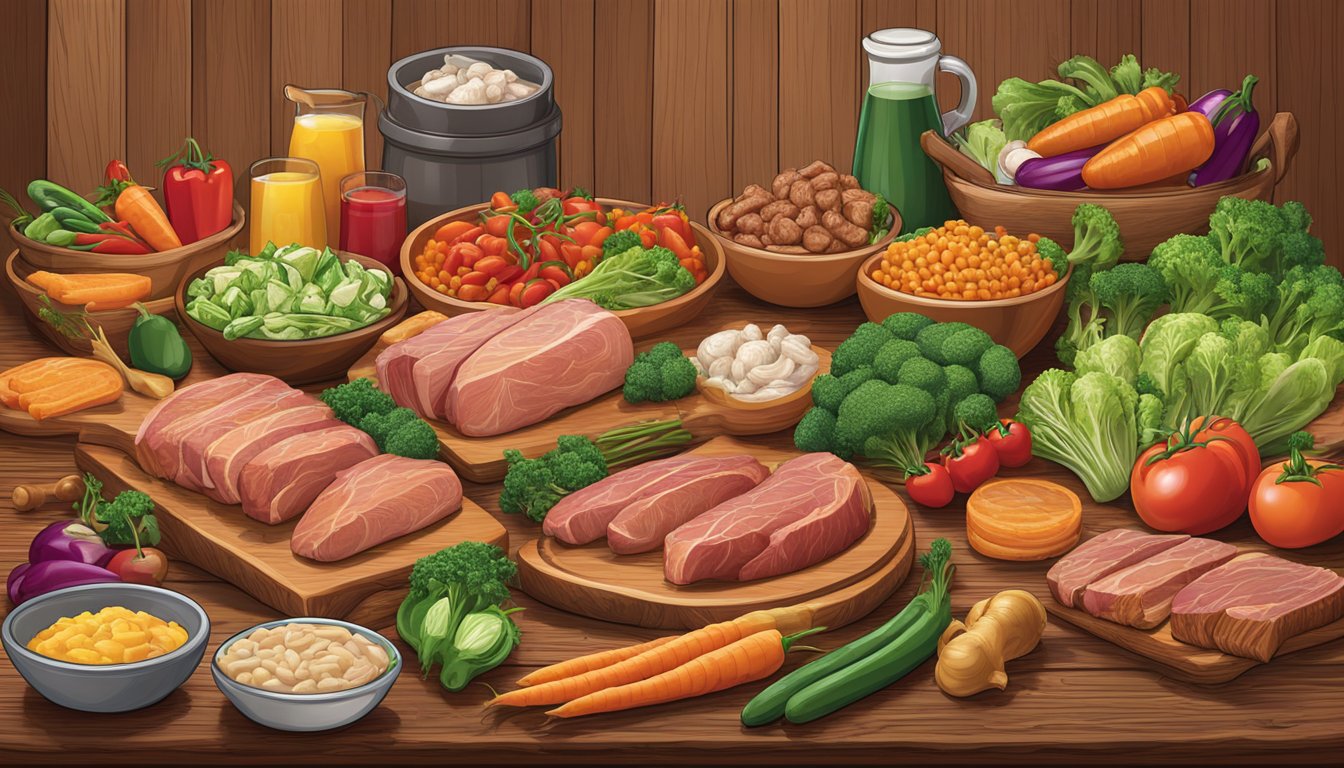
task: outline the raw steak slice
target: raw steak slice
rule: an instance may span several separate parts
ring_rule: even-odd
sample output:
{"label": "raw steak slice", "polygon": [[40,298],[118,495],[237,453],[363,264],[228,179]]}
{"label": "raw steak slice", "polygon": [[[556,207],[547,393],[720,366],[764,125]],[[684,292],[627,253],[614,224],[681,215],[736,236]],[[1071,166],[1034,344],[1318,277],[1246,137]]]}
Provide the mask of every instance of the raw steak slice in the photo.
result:
{"label": "raw steak slice", "polygon": [[747,492],[758,485],[769,476],[769,471],[752,456],[743,455],[720,458],[692,458],[647,490],[652,492],[634,500],[614,517],[606,531],[608,545],[615,554],[634,554],[660,549],[666,536],[673,530],[726,501]]}
{"label": "raw steak slice", "polygon": [[1046,576],[1049,587],[1057,602],[1067,607],[1080,607],[1083,590],[1088,584],[1139,562],[1190,539],[1189,535],[1154,535],[1127,529],[1114,529],[1098,535],[1081,544],[1059,560],[1051,567]]}
{"label": "raw steak slice", "polygon": [[173,479],[178,485],[201,492],[206,486],[205,479],[207,475],[206,452],[210,445],[230,432],[255,420],[294,408],[310,407],[321,402],[306,393],[287,387],[283,389],[276,388],[263,394],[259,393],[224,403],[209,412],[209,416],[200,422],[180,440],[181,466],[178,473]]}
{"label": "raw steak slice", "polygon": [[266,375],[243,373],[238,373],[192,384],[182,388],[157,403],[146,416],[138,429],[135,439],[137,460],[146,472],[160,477],[171,476],[162,470],[157,460],[159,454],[171,455],[165,448],[162,436],[168,427],[201,411],[207,410],[248,390],[262,385],[269,386],[278,380]]}
{"label": "raw steak slice", "polygon": [[777,575],[805,568],[847,548],[867,531],[871,523],[871,498],[865,482],[854,467],[831,454],[809,453],[786,462],[756,488],[722,504],[671,532],[665,539],[664,569],[667,580],[680,586],[709,578],[742,581]]}
{"label": "raw steak slice", "polygon": [[291,538],[291,549],[296,555],[324,562],[341,560],[387,541],[418,530],[447,517],[460,509],[462,498],[461,483],[451,468],[439,461],[412,459],[385,454],[365,461],[339,473],[335,481],[317,498],[296,527]]}
{"label": "raw steak slice", "polygon": [[662,488],[669,477],[675,475],[680,467],[692,460],[686,456],[674,456],[628,468],[564,497],[550,509],[543,521],[543,533],[571,545],[584,545],[605,536],[609,524],[619,513],[633,502]]}
{"label": "raw steak slice", "polygon": [[1082,607],[1089,613],[1100,618],[1142,629],[1151,629],[1165,621],[1170,614],[1172,600],[1181,589],[1200,576],[1235,557],[1238,550],[1233,545],[1206,538],[1192,538],[1136,564],[1088,584],[1082,595]]}
{"label": "raw steak slice", "polygon": [[272,445],[295,435],[312,432],[342,424],[323,403],[316,402],[280,411],[252,421],[230,431],[210,444],[205,451],[206,471],[203,494],[221,503],[236,504],[241,501],[239,483],[243,469],[251,460]]}
{"label": "raw steak slice", "polygon": [[337,422],[334,426],[314,432],[307,432],[292,436],[265,449],[243,467],[239,481],[240,494],[244,513],[253,518],[269,524],[279,523],[301,514],[334,479],[337,473],[377,455],[378,451],[371,437],[356,428]]}
{"label": "raw steak slice", "polygon": [[1260,553],[1250,553],[1236,558],[1196,579],[1177,594],[1172,604],[1171,627],[1173,637],[1187,643],[1265,662],[1269,661],[1286,639],[1338,620],[1344,613],[1344,579],[1332,570],[1300,564]]}
{"label": "raw steak slice", "polygon": [[447,396],[446,418],[465,436],[489,436],[501,434],[539,422],[567,407],[582,404],[621,385],[634,353],[629,331],[619,317],[586,300],[567,300],[545,305],[529,317],[494,336],[460,365]]}

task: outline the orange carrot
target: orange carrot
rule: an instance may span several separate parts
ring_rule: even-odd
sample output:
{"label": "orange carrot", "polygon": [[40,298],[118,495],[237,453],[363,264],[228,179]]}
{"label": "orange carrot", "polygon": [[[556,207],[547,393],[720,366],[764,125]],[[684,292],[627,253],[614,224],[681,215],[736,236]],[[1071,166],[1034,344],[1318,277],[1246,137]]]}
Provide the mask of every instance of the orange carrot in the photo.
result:
{"label": "orange carrot", "polygon": [[0,373],[0,397],[6,406],[27,411],[36,420],[63,415],[86,408],[113,402],[120,398],[123,386],[121,377],[113,367],[99,361],[79,358],[44,358]]}
{"label": "orange carrot", "polygon": [[116,197],[114,208],[117,218],[126,221],[151,247],[160,252],[180,247],[182,244],[164,211],[146,188],[132,182],[121,182],[119,192]]}
{"label": "orange carrot", "polygon": [[810,625],[810,612],[792,608],[752,612],[728,622],[713,624],[678,637],[670,642],[642,652],[623,661],[571,677],[523,688],[502,694],[490,701],[488,705],[513,706],[531,706],[560,704],[603,689],[632,683],[669,671],[698,657],[761,631],[797,626],[801,616],[806,616],[805,625]]}
{"label": "orange carrot", "polygon": [[668,636],[632,646],[604,651],[572,659],[533,671],[519,680],[517,685],[526,687],[560,680],[607,667],[674,640],[678,636]]}
{"label": "orange carrot", "polygon": [[1123,94],[1096,106],[1082,110],[1047,126],[1028,141],[1027,148],[1045,157],[1051,157],[1108,143],[1134,131],[1152,121],[1174,114],[1175,104],[1165,90],[1159,87],[1150,87],[1135,95]]}
{"label": "orange carrot", "polygon": [[1083,166],[1082,177],[1085,184],[1092,189],[1120,189],[1156,182],[1180,173],[1192,170],[1206,161],[1214,151],[1215,137],[1211,123],[1202,113],[1184,112],[1149,123],[1118,140],[1093,157]]}
{"label": "orange carrot", "polygon": [[148,296],[152,287],[151,280],[148,276],[124,273],[80,274],[54,274],[38,270],[27,277],[27,281],[41,289],[50,297],[61,303],[69,305],[87,304],[86,311],[97,311],[124,308]]}
{"label": "orange carrot", "polygon": [[785,637],[776,629],[761,631],[709,652],[671,670],[634,683],[603,689],[571,701],[558,708],[548,711],[548,715],[565,718],[622,710],[690,698],[730,688],[767,677],[780,669],[792,643],[801,637],[822,630],[818,628]]}

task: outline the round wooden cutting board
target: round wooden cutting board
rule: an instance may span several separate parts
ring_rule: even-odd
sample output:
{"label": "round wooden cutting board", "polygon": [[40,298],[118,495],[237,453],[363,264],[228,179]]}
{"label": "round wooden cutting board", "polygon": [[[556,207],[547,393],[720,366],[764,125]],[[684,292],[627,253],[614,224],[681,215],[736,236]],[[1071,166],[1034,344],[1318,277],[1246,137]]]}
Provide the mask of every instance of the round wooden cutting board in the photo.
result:
{"label": "round wooden cutting board", "polygon": [[[523,544],[517,555],[521,588],[530,596],[555,607],[592,618],[647,627],[688,629],[734,618],[750,611],[807,603],[813,610],[814,624],[835,629],[863,617],[883,601],[901,584],[911,569],[914,551],[914,536],[910,513],[895,491],[870,478],[874,523],[868,533],[850,548],[818,564],[790,574],[747,583],[712,581],[677,587],[664,579],[662,551],[624,556],[614,555],[603,540],[581,547],[571,547],[546,536]],[[715,438],[691,452],[699,455],[720,456],[750,453],[770,468],[798,454],[764,448],[729,438]]]}

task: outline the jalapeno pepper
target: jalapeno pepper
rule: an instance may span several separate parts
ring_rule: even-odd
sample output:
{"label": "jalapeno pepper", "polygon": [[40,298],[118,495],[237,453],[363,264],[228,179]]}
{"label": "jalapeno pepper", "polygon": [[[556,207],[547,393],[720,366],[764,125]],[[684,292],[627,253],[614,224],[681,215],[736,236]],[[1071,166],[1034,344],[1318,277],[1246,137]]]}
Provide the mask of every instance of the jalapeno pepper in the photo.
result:
{"label": "jalapeno pepper", "polygon": [[151,314],[143,304],[136,303],[135,307],[140,314],[128,335],[128,345],[132,366],[139,369],[168,376],[176,380],[184,377],[191,368],[192,358],[191,352],[174,323],[166,317]]}

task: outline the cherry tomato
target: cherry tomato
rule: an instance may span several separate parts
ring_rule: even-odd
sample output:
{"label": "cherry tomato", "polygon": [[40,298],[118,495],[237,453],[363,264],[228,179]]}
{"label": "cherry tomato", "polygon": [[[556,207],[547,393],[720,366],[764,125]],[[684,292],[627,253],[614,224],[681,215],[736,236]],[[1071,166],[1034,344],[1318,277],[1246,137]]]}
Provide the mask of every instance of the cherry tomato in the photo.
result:
{"label": "cherry tomato", "polygon": [[159,550],[151,547],[142,547],[138,553],[135,548],[118,551],[108,563],[106,568],[116,574],[124,582],[156,586],[161,585],[166,577],[169,565],[167,556]]}
{"label": "cherry tomato", "polygon": [[961,493],[969,493],[998,472],[999,466],[998,456],[993,446],[984,437],[978,437],[967,443],[954,442],[951,452],[943,457],[943,464],[950,476],[954,489]]}
{"label": "cherry tomato", "polygon": [[925,507],[936,508],[944,507],[953,499],[955,491],[951,477],[947,469],[940,464],[924,463],[922,474],[913,474],[907,477],[905,483],[906,490],[912,500]]}
{"label": "cherry tomato", "polygon": [[986,436],[998,456],[1000,467],[1021,467],[1028,463],[1032,456],[1032,437],[1027,425],[1009,419],[1001,419],[998,426],[991,428]]}
{"label": "cherry tomato", "polygon": [[658,229],[669,228],[676,232],[686,244],[694,244],[694,234],[687,220],[680,214],[674,211],[656,215],[652,222],[653,226]]}
{"label": "cherry tomato", "polygon": [[1160,531],[1199,535],[1218,530],[1234,522],[1245,509],[1253,476],[1248,473],[1242,448],[1232,439],[1200,439],[1192,421],[1170,437],[1168,441],[1154,445],[1141,454],[1131,471],[1131,493],[1136,512],[1148,526]]}

